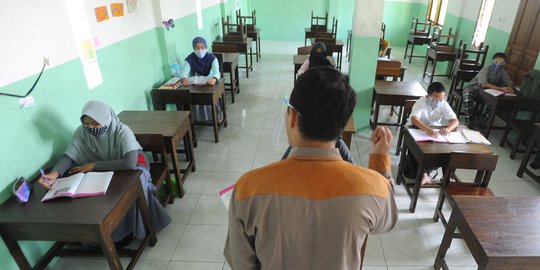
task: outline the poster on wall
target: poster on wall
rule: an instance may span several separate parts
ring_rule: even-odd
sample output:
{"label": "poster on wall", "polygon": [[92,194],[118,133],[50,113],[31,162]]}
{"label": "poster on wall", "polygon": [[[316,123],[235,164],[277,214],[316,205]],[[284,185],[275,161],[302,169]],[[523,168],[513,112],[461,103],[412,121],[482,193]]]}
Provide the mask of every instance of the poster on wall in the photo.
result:
{"label": "poster on wall", "polygon": [[113,17],[119,17],[124,15],[124,12],[123,3],[111,3],[111,13]]}
{"label": "poster on wall", "polygon": [[86,39],[84,40],[79,42],[80,57],[81,59],[82,64],[85,65],[92,62],[96,60],[96,54],[94,49],[93,42],[91,39]]}
{"label": "poster on wall", "polygon": [[95,14],[97,22],[102,22],[100,21],[108,20],[109,18],[107,8],[107,6],[100,6],[95,8]]}
{"label": "poster on wall", "polygon": [[127,7],[128,13],[132,13],[137,12],[137,0],[126,0]]}

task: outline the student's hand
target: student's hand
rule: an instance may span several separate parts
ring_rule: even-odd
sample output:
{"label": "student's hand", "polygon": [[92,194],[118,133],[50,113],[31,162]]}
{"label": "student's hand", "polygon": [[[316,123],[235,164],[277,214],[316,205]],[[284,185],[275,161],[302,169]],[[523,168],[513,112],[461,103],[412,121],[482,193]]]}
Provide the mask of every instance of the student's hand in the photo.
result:
{"label": "student's hand", "polygon": [[215,79],[217,78],[212,77],[214,78],[209,79],[207,83],[209,86],[213,86],[215,85],[217,80]]}
{"label": "student's hand", "polygon": [[393,137],[388,127],[384,126],[379,126],[372,132],[371,137],[372,149],[371,153],[374,154],[386,155],[389,153],[391,146],[392,139]]}
{"label": "student's hand", "polygon": [[181,85],[184,86],[189,86],[190,84],[189,80],[186,78],[182,78],[181,81]]}
{"label": "student's hand", "polygon": [[440,130],[440,134],[441,134],[445,136],[449,135],[451,131],[451,130],[447,128],[443,128]]}
{"label": "student's hand", "polygon": [[73,174],[82,172],[83,173],[90,172],[94,170],[95,168],[95,163],[87,163],[82,166],[73,167],[73,168],[69,170],[69,173]]}
{"label": "student's hand", "polygon": [[59,176],[59,174],[57,171],[53,171],[40,177],[38,181],[39,186],[40,186],[44,189],[49,190]]}
{"label": "student's hand", "polygon": [[431,129],[427,131],[426,130],[427,135],[428,135],[433,138],[437,138],[438,136],[438,134],[435,130]]}
{"label": "student's hand", "polygon": [[508,86],[509,87],[502,87],[501,90],[506,93],[513,94],[513,88]]}

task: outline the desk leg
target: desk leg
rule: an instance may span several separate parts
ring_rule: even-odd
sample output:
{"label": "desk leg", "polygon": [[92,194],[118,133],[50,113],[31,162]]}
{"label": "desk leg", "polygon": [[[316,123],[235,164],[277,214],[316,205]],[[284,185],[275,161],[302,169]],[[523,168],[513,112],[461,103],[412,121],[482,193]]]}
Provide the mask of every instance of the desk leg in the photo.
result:
{"label": "desk leg", "polygon": [[[494,120],[496,116],[498,109],[497,111],[497,106],[494,106],[494,108],[492,108],[491,113],[488,119],[488,124],[487,122],[484,135],[488,140],[493,124]],[[489,108],[486,103],[485,110],[488,110]],[[482,119],[482,115],[480,115],[480,119]]]}
{"label": "desk leg", "polygon": [[[403,145],[401,151],[400,161],[398,166],[398,170],[396,178],[396,184],[399,185],[401,184],[403,175],[403,169],[405,161],[406,154],[408,153],[408,148],[406,142],[404,142],[404,139],[402,139],[402,143]],[[405,132],[405,130],[402,130],[402,132]],[[403,138],[405,136],[405,134],[403,134]],[[399,147],[400,147],[399,143],[398,146]],[[405,188],[407,188],[406,185]]]}
{"label": "desk leg", "polygon": [[166,146],[171,156],[171,161],[173,165],[173,174],[175,175],[177,192],[178,192],[178,197],[182,198],[184,194],[180,165],[180,161],[176,150],[176,141],[175,143],[172,137],[171,139],[167,140]]}
{"label": "desk leg", "polygon": [[190,158],[189,162],[191,162],[191,171],[194,172],[195,172],[196,169],[196,165],[195,161],[193,143],[191,137],[191,128],[188,133],[186,151],[190,153],[190,155],[189,153]]}
{"label": "desk leg", "polygon": [[260,36],[259,35],[257,39],[258,41],[258,48],[257,46],[258,52],[258,56],[259,58],[263,57],[261,55],[261,50],[260,46],[261,46]]}
{"label": "desk leg", "polygon": [[112,232],[107,230],[103,224],[96,230],[96,238],[101,247],[101,249],[108,263],[110,269],[123,269],[120,259],[113,241],[111,237]]}
{"label": "desk leg", "polygon": [[255,41],[256,50],[256,54],[255,52],[256,56],[256,62],[259,62],[259,50],[258,48],[259,46],[257,38]]}
{"label": "desk leg", "polygon": [[409,59],[409,63],[410,65],[414,54],[414,49],[415,45],[413,41],[411,48],[411,51]]}
{"label": "desk leg", "polygon": [[246,48],[245,58],[246,68],[246,77],[249,78],[249,66],[248,55],[249,53]]}
{"label": "desk leg", "polygon": [[225,97],[223,92],[221,100],[223,115],[223,122],[224,120],[223,124],[225,128],[226,127],[228,126],[227,116],[226,114],[226,110]]}
{"label": "desk leg", "polygon": [[342,66],[342,52],[341,50],[338,54],[339,62],[339,69],[341,72]]}
{"label": "desk leg", "polygon": [[237,63],[234,73],[235,71],[236,82],[238,95],[240,92],[240,82],[239,71],[239,67]]}
{"label": "desk leg", "polygon": [[536,139],[533,139],[537,136],[535,136],[529,140],[526,151],[519,167],[517,174],[518,177],[523,177],[527,164],[528,163],[533,150],[536,144]]}
{"label": "desk leg", "polygon": [[231,68],[230,76],[231,86],[231,93],[232,103],[235,103],[235,98],[236,84],[234,78],[234,72]]}
{"label": "desk leg", "polygon": [[404,55],[404,61],[407,57],[407,55],[409,44],[408,40],[407,42],[406,47]]}
{"label": "desk leg", "polygon": [[457,215],[455,209],[452,213],[444,235],[437,254],[436,259],[433,266],[435,270],[443,269],[448,269],[448,266],[446,265],[445,258],[447,251],[449,248],[453,238],[457,223],[456,218],[457,220]]}
{"label": "desk leg", "polygon": [[252,72],[253,70],[253,62],[252,58],[253,54],[252,51],[252,47],[250,47],[250,54],[249,52],[250,56],[250,68]]}
{"label": "desk leg", "polygon": [[[409,211],[414,214],[420,190],[421,186],[421,181],[425,170],[424,166],[423,161],[419,161],[418,164],[419,164],[417,174],[414,185],[412,193],[411,201],[409,209]],[[408,188],[407,185],[406,188]]]}
{"label": "desk leg", "polygon": [[211,106],[212,118],[213,126],[215,141],[215,143],[218,143],[219,141],[218,130],[218,126],[217,113],[215,107],[216,104],[213,101]]}
{"label": "desk leg", "polygon": [[374,129],[376,128],[378,124],[378,120],[380,107],[380,103],[379,101],[375,101],[376,103],[375,105],[374,118],[372,126],[372,129]]}
{"label": "desk leg", "polygon": [[16,240],[11,239],[9,236],[3,235],[2,234],[2,238],[6,246],[20,269],[24,270],[28,270],[32,269],[32,268],[21,249]]}

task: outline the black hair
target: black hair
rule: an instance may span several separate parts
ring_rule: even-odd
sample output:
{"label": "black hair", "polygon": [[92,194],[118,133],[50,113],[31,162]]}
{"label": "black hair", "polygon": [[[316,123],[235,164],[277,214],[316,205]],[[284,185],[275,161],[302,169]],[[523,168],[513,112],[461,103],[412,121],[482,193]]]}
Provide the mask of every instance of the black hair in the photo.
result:
{"label": "black hair", "polygon": [[348,77],[332,67],[323,66],[308,69],[308,71],[298,77],[290,97],[290,103],[299,114],[298,123],[300,131],[304,139],[319,141],[328,141],[337,140],[341,135],[353,111],[356,104],[356,95],[348,81]]}
{"label": "black hair", "polygon": [[492,58],[492,60],[493,60],[497,58],[503,58],[506,62],[507,58],[507,57],[505,53],[502,52],[498,52],[494,54]]}
{"label": "black hair", "polygon": [[435,93],[445,92],[445,88],[443,84],[439,82],[432,82],[428,87],[427,91],[428,95],[432,95],[430,94]]}

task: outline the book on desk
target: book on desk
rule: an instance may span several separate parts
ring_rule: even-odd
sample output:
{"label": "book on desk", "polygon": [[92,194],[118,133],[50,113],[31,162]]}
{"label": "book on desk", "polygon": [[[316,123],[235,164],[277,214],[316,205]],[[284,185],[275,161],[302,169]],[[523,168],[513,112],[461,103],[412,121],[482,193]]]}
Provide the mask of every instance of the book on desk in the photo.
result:
{"label": "book on desk", "polygon": [[508,93],[501,91],[493,89],[485,89],[484,92],[485,92],[496,97],[501,96],[517,96],[517,94],[513,93]]}
{"label": "book on desk", "polygon": [[113,176],[114,172],[90,172],[86,173],[79,173],[63,178],[58,178],[50,188],[41,201],[43,202],[60,197],[69,197],[73,198],[105,195],[111,180]]}
{"label": "book on desk", "polygon": [[456,132],[451,132],[447,135],[440,134],[437,138],[430,137],[426,132],[419,129],[407,129],[413,138],[417,142],[425,142],[444,143],[457,144],[474,143],[479,144],[492,145],[480,132],[472,130],[464,130]]}
{"label": "book on desk", "polygon": [[[181,79],[177,77],[173,77],[159,87],[158,89],[165,90],[173,90],[181,86]],[[211,76],[193,76],[188,78],[190,85],[196,85],[200,86],[203,85],[207,85],[208,81],[213,77]]]}

